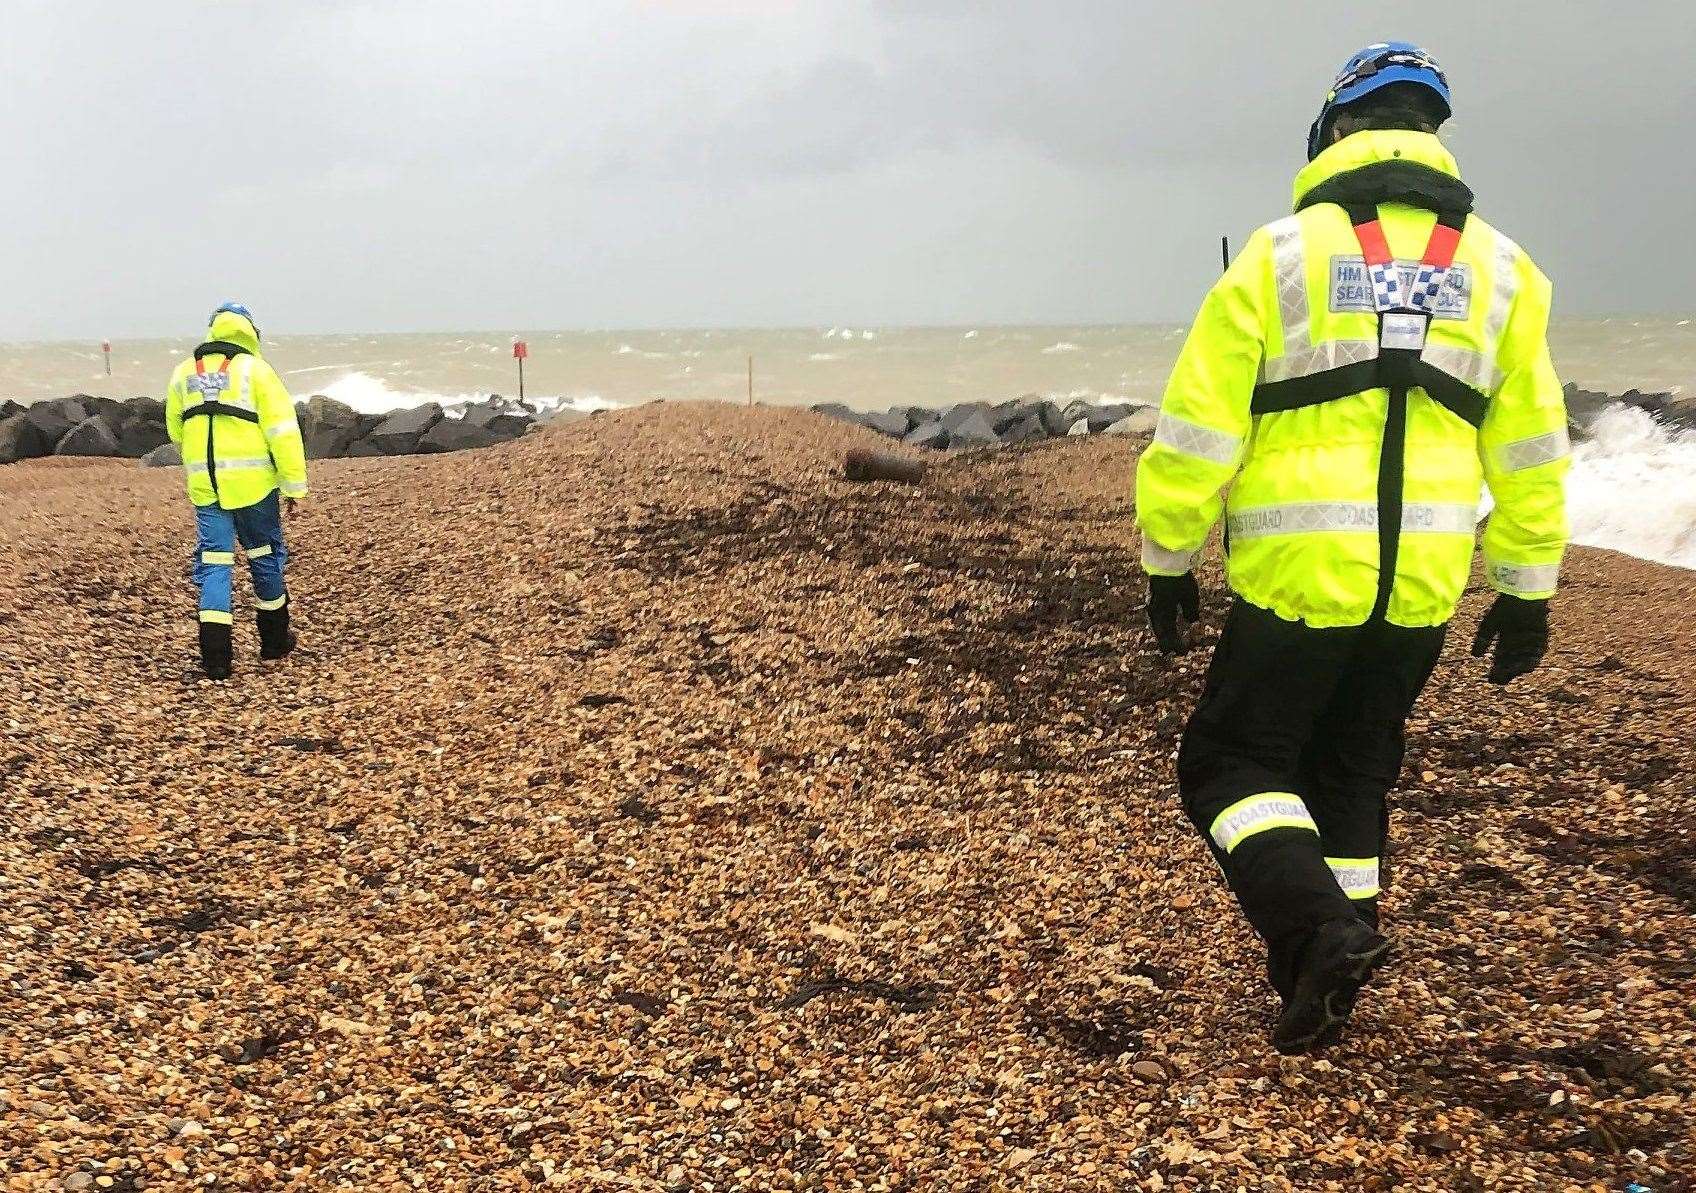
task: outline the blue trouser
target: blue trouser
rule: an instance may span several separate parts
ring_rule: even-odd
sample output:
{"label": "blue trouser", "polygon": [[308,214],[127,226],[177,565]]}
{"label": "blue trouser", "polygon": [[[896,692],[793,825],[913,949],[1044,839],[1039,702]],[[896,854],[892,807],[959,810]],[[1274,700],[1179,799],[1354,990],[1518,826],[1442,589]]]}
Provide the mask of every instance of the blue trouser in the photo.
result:
{"label": "blue trouser", "polygon": [[196,507],[198,541],[193,560],[193,578],[199,589],[199,621],[230,624],[235,550],[238,540],[247,558],[259,610],[279,609],[287,602],[283,575],[288,553],[283,542],[278,492],[274,490],[255,505],[233,510],[225,510],[216,503]]}

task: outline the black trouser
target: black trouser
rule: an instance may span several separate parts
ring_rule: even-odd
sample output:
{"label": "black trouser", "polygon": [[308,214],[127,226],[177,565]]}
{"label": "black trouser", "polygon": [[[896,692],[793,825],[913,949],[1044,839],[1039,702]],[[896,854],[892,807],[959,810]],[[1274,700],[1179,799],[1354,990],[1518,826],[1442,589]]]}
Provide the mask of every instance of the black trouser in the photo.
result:
{"label": "black trouser", "polygon": [[1388,822],[1385,798],[1399,776],[1403,759],[1405,723],[1441,652],[1446,627],[1409,629],[1378,621],[1357,627],[1313,629],[1238,600],[1230,614],[1210,665],[1204,694],[1188,722],[1178,757],[1179,786],[1187,813],[1214,853],[1248,919],[1268,944],[1270,980],[1287,997],[1300,951],[1315,928],[1328,920],[1358,915],[1375,926]]}

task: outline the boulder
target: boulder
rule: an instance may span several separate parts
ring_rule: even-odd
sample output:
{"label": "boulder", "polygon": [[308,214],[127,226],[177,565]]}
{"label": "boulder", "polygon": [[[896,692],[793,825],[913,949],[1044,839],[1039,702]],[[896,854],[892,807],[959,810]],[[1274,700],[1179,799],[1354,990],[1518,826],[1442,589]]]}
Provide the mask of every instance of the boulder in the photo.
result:
{"label": "boulder", "polygon": [[950,431],[950,446],[965,447],[1001,445],[1000,437],[995,432],[986,410],[979,409],[965,420],[952,428],[946,428],[946,417],[943,421],[944,427]]}
{"label": "boulder", "polygon": [[1696,427],[1696,395],[1685,395],[1681,394],[1670,398],[1660,416],[1662,421],[1670,425],[1682,428]]}
{"label": "boulder", "polygon": [[1569,422],[1575,429],[1587,428],[1601,412],[1616,399],[1605,393],[1581,389],[1574,383],[1566,383],[1563,390]]}
{"label": "boulder", "polygon": [[22,405],[12,400],[8,399],[0,402],[0,421],[13,416],[20,413],[25,409]]}
{"label": "boulder", "polygon": [[1026,416],[1034,411],[1034,404],[1022,398],[1000,403],[993,407],[988,419],[998,434],[1004,434],[1007,429],[1023,420]]}
{"label": "boulder", "polygon": [[979,402],[958,404],[944,412],[940,419],[941,425],[950,432],[978,416],[987,415],[991,408],[987,403]]}
{"label": "boulder", "polygon": [[1082,418],[1072,423],[1066,432],[1068,436],[1087,436],[1091,434],[1091,429],[1087,418]]}
{"label": "boulder", "polygon": [[[501,420],[520,419],[526,428],[533,419],[531,415],[515,405],[509,404],[498,398],[490,398],[466,406],[461,419],[467,426],[483,428],[488,428]],[[512,437],[509,433],[506,437]]]}
{"label": "boulder", "polygon": [[1066,404],[1061,411],[1062,417],[1067,423],[1068,429],[1079,420],[1085,418],[1096,408],[1094,403],[1079,399],[1074,399]]}
{"label": "boulder", "polygon": [[421,439],[443,419],[443,410],[439,403],[432,403],[392,413],[382,420],[363,440],[385,455],[401,455],[416,452]]}
{"label": "boulder", "polygon": [[891,411],[883,413],[868,413],[860,417],[861,423],[871,429],[887,436],[898,438],[902,437],[910,430],[908,415],[903,411]]}
{"label": "boulder", "polygon": [[130,399],[123,404],[125,411],[129,417],[149,422],[163,423],[165,419],[165,410],[164,403],[150,397],[141,396]]}
{"label": "boulder", "polygon": [[55,454],[63,456],[114,457],[122,455],[116,433],[104,417],[93,416],[78,424],[63,436],[55,447]]}
{"label": "boulder", "polygon": [[461,419],[442,418],[417,440],[417,450],[422,453],[440,453],[487,447],[503,441],[501,437],[487,427],[468,423]]}
{"label": "boulder", "polygon": [[156,468],[180,466],[182,462],[180,447],[176,444],[167,442],[163,445],[149,452],[140,459],[141,467]]}
{"label": "boulder", "polygon": [[1028,409],[1020,419],[1004,428],[999,435],[1001,442],[1008,446],[1045,439],[1047,435],[1040,413],[1034,409]]}
{"label": "boulder", "polygon": [[21,460],[41,457],[50,454],[53,447],[36,424],[23,414],[14,414],[0,421],[0,464],[14,463]]}
{"label": "boulder", "polygon": [[934,408],[915,406],[891,407],[891,413],[900,412],[906,414],[910,431],[927,423],[939,421],[943,412]]}
{"label": "boulder", "polygon": [[[506,414],[497,416],[482,428],[503,441],[523,437],[535,423],[534,418],[527,414]],[[587,416],[577,411],[570,411],[547,419],[549,423],[574,421]]]}
{"label": "boulder", "polygon": [[811,407],[811,411],[833,419],[858,425],[864,425],[860,413],[841,403],[818,403]]}
{"label": "boulder", "polygon": [[[70,429],[88,417],[79,404],[62,399],[37,404],[26,407],[22,417],[31,423],[47,445],[40,454],[49,454]],[[66,410],[74,411],[78,416],[73,422],[67,415]]]}
{"label": "boulder", "polygon": [[1035,407],[1036,413],[1042,423],[1045,434],[1052,437],[1064,436],[1070,428],[1072,420],[1068,420],[1065,413],[1056,402],[1044,400]]}
{"label": "boulder", "polygon": [[1115,423],[1131,415],[1136,409],[1127,404],[1112,403],[1092,406],[1087,417],[1091,433],[1099,433],[1106,430]]}
{"label": "boulder", "polygon": [[1133,435],[1152,434],[1158,424],[1159,412],[1156,407],[1143,407],[1110,425],[1103,432],[1109,434],[1128,434]]}
{"label": "boulder", "polygon": [[387,454],[367,439],[360,439],[349,446],[343,454],[348,458],[380,457]]}
{"label": "boulder", "polygon": [[170,441],[164,422],[137,417],[132,414],[122,419],[115,428],[120,455],[137,460]]}
{"label": "boulder", "polygon": [[296,410],[308,459],[334,458],[346,454],[348,448],[361,434],[361,415],[345,404],[322,395],[315,395],[304,403],[297,403]]}
{"label": "boulder", "polygon": [[79,394],[73,399],[87,412],[88,417],[107,416],[115,418],[121,415],[124,409],[124,403],[110,398]]}
{"label": "boulder", "polygon": [[951,437],[950,432],[942,426],[940,419],[934,419],[917,426],[904,437],[904,441],[907,445],[940,450],[949,446]]}

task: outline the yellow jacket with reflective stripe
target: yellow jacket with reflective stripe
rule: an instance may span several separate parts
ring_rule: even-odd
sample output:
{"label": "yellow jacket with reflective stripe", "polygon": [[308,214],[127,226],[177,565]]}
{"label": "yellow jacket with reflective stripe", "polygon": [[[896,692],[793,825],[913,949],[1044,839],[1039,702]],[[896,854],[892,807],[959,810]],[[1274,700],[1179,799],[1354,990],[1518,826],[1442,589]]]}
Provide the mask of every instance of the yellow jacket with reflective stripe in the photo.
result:
{"label": "yellow jacket with reflective stripe", "polygon": [[[1222,512],[1226,513],[1227,575],[1232,589],[1247,602],[1316,627],[1352,626],[1369,620],[1380,594],[1380,461],[1391,391],[1376,387],[1303,408],[1256,414],[1251,408],[1257,384],[1298,378],[1378,356],[1378,324],[1369,291],[1353,290],[1362,251],[1346,211],[1320,203],[1259,230],[1206,298],[1168,383],[1154,442],[1138,462],[1136,500],[1146,570],[1173,576],[1188,571]],[[1408,390],[1401,525],[1385,617],[1408,627],[1441,625],[1452,616],[1470,574],[1482,484],[1488,484],[1495,506],[1483,538],[1487,577],[1498,591],[1532,599],[1552,596],[1568,535],[1564,489],[1569,450],[1564,398],[1545,343],[1552,288],[1521,248],[1474,215],[1467,219],[1446,292],[1419,358],[1434,389],[1473,389],[1483,415],[1475,427],[1421,387]],[[1384,161],[1410,161],[1458,178],[1456,162],[1433,134],[1371,130],[1347,137],[1322,153],[1296,179],[1296,201],[1341,173]],[[1390,202],[1378,211],[1396,260],[1419,262],[1436,219],[1430,211]]]}
{"label": "yellow jacket with reflective stripe", "polygon": [[259,502],[277,488],[287,497],[300,498],[308,493],[304,447],[292,399],[274,369],[260,356],[257,332],[246,318],[228,311],[214,317],[207,338],[248,350],[229,356],[214,352],[203,359],[206,374],[228,373],[228,387],[211,393],[216,402],[252,413],[254,421],[226,414],[194,415],[194,410],[207,395],[198,387],[195,359],[184,360],[173,373],[166,397],[166,424],[171,440],[181,445],[189,498],[197,507],[218,504],[227,509],[243,508]]}

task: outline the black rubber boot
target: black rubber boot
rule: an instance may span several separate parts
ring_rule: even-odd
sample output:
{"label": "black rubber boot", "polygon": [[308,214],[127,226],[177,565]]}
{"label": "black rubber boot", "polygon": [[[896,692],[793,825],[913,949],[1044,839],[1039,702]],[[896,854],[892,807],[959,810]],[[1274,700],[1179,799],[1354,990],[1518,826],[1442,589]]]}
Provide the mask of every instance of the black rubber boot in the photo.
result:
{"label": "black rubber boot", "polygon": [[291,632],[289,607],[286,597],[284,604],[276,610],[260,610],[257,614],[257,626],[261,645],[260,658],[267,660],[282,659],[293,650],[297,641],[296,636]]}
{"label": "black rubber boot", "polygon": [[209,679],[222,680],[229,678],[232,670],[232,627],[227,624],[206,622],[199,623],[199,649],[202,668]]}
{"label": "black rubber boot", "polygon": [[1285,1004],[1273,1033],[1273,1045],[1281,1054],[1294,1055],[1316,1051],[1334,1042],[1351,1015],[1357,994],[1391,952],[1391,942],[1357,918],[1324,922],[1315,932],[1297,967],[1294,991]]}

